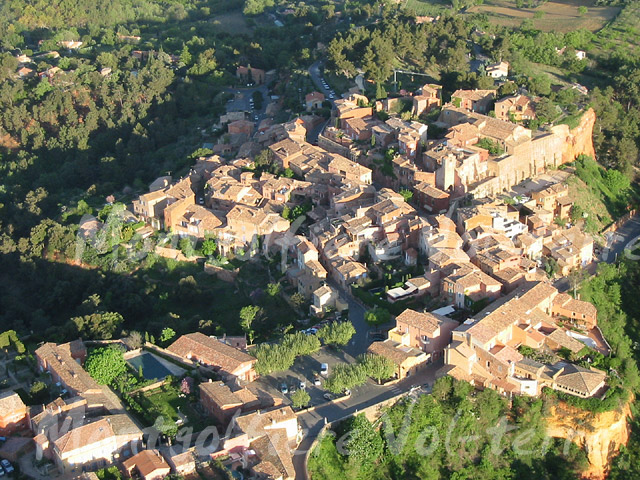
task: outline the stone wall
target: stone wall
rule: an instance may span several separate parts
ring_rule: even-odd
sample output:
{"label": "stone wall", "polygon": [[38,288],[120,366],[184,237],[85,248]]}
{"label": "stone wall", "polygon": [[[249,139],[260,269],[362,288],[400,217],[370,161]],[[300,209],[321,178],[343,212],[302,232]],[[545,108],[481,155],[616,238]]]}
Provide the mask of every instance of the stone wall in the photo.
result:
{"label": "stone wall", "polygon": [[217,278],[223,281],[230,283],[234,283],[239,272],[239,269],[230,270],[224,269],[224,268],[205,263],[204,266],[204,272],[211,275],[216,275]]}

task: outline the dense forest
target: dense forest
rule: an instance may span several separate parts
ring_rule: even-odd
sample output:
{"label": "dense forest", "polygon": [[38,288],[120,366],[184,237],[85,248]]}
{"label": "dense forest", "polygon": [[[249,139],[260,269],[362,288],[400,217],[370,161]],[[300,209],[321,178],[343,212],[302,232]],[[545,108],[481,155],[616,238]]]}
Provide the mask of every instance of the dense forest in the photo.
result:
{"label": "dense forest", "polygon": [[325,435],[308,461],[313,480],[322,480],[340,477],[351,479],[410,479],[501,480],[528,478],[563,480],[575,479],[587,463],[585,453],[572,443],[549,439],[546,435],[544,418],[548,404],[542,399],[516,398],[510,408],[505,399],[491,389],[475,394],[472,385],[445,377],[435,383],[432,394],[404,400],[386,411],[381,420],[380,429],[376,429],[362,414],[344,422],[336,429],[335,436]]}

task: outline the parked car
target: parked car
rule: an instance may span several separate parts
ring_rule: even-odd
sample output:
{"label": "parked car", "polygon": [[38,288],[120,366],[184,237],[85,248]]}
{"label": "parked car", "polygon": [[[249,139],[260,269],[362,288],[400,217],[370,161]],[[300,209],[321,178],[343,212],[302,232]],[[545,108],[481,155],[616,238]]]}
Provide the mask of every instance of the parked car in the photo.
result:
{"label": "parked car", "polygon": [[306,382],[304,381],[300,381],[299,384],[299,388],[302,390],[306,390]]}
{"label": "parked car", "polygon": [[0,462],[1,463],[3,468],[6,472],[8,474],[12,473],[14,470],[14,468],[8,460],[4,459]]}
{"label": "parked car", "polygon": [[351,396],[351,391],[349,389],[345,389],[344,392],[344,396],[349,397]]}
{"label": "parked car", "polygon": [[317,375],[314,379],[314,385],[316,386],[320,386],[321,384],[321,378],[318,376]]}
{"label": "parked car", "polygon": [[282,394],[287,394],[289,391],[287,385],[284,383],[283,382],[280,386],[280,390]]}
{"label": "parked car", "polygon": [[325,393],[323,396],[324,399],[329,400],[329,401],[334,399],[334,396],[330,393]]}
{"label": "parked car", "polygon": [[321,366],[321,372],[320,370],[321,375],[326,376],[328,376],[329,372],[329,367],[327,363],[322,363]]}
{"label": "parked car", "polygon": [[296,390],[297,389],[295,384],[293,382],[289,387],[289,391],[290,393],[294,393]]}

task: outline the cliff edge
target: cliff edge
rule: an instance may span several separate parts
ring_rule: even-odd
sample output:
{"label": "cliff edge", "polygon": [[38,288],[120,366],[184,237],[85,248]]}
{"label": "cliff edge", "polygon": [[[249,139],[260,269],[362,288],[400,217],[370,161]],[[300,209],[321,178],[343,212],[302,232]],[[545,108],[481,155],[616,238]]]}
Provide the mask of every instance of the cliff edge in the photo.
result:
{"label": "cliff edge", "polygon": [[630,405],[628,403],[618,410],[599,413],[594,413],[573,407],[562,402],[551,408],[550,414],[547,418],[547,429],[549,436],[567,439],[578,445],[586,452],[590,466],[583,474],[583,478],[591,480],[602,480],[606,478],[611,460],[618,452],[621,445],[626,445],[631,431],[626,418],[631,417]]}
{"label": "cliff edge", "polygon": [[556,135],[565,139],[562,155],[562,164],[574,161],[578,155],[583,154],[596,158],[593,143],[593,129],[595,124],[596,116],[595,111],[590,107],[583,115],[578,126],[572,129],[567,125],[557,125],[552,128],[552,132]]}

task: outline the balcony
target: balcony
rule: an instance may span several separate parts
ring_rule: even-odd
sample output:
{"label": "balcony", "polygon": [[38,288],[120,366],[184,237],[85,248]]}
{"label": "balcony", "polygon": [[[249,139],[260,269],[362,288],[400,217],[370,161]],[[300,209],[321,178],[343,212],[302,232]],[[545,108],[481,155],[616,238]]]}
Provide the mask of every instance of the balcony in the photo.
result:
{"label": "balcony", "polygon": [[403,332],[396,327],[388,332],[388,338],[393,341],[406,346],[410,346],[410,337],[409,332]]}

